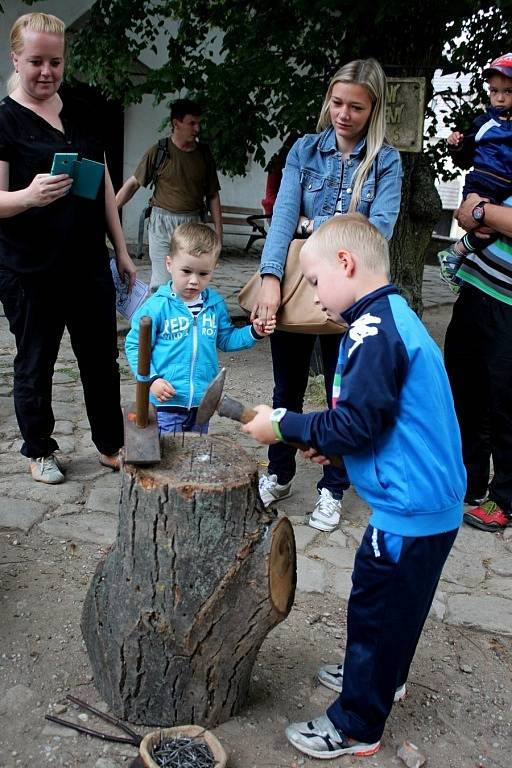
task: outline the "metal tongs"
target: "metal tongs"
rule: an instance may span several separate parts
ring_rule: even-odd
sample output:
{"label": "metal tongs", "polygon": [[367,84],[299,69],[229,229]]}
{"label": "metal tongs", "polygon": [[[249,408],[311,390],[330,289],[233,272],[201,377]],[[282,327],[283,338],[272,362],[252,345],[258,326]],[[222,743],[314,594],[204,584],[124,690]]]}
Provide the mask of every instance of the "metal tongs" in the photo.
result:
{"label": "metal tongs", "polygon": [[73,696],[69,695],[66,698],[74,704],[94,714],[99,718],[114,725],[126,733],[128,736],[118,736],[114,734],[107,734],[67,720],[51,715],[45,715],[45,719],[65,727],[70,728],[84,734],[107,741],[119,743],[126,743],[138,748],[142,740],[140,736],[128,726],[119,719],[105,713]]}

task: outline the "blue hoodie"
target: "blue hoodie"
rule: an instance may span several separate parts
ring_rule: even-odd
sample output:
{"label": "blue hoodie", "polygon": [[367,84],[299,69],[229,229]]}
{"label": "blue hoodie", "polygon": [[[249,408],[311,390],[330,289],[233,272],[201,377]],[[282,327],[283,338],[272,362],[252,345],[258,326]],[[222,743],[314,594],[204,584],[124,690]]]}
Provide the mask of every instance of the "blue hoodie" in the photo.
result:
{"label": "blue hoodie", "polygon": [[145,315],[152,318],[150,379],[162,378],[170,382],[177,394],[163,405],[150,394],[150,401],[159,408],[180,406],[188,409],[198,406],[208,386],[219,370],[217,348],[223,351],[232,351],[250,348],[256,344],[257,338],[250,324],[238,329],[232,324],[225,301],[214,289],[208,288],[202,292],[204,305],[195,319],[186,304],[172,291],[172,281],[160,287],[137,311],[132,318],[132,326],[127,336],[125,346],[127,358],[133,373],[137,374],[139,319]]}
{"label": "blue hoodie", "polygon": [[363,297],[342,314],[350,327],[342,339],[333,392],[338,394],[333,410],[303,415],[287,412],[281,421],[281,432],[285,441],[310,444],[322,454],[343,456],[350,479],[359,494],[372,508],[370,524],[383,531],[404,536],[426,536],[453,530],[461,524],[466,475],[462,460],[460,434],[447,376],[439,349],[415,314],[393,285],[388,285]]}

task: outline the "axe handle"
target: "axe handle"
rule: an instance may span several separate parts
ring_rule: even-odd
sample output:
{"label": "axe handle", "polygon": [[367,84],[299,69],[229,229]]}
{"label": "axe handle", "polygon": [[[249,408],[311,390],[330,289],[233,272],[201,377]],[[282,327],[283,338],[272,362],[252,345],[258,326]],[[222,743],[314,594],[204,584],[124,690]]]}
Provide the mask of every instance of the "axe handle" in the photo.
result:
{"label": "axe handle", "polygon": [[[138,362],[137,371],[139,377],[145,377],[149,376],[150,370],[151,343],[151,338],[152,320],[147,315],[140,318],[139,328]],[[148,423],[149,389],[150,386],[148,381],[137,380],[136,385],[136,427],[143,428],[147,427]]]}
{"label": "axe handle", "polygon": [[[227,417],[245,424],[251,421],[257,414],[255,410],[244,406],[242,403],[226,395],[223,395],[217,407],[217,411],[220,416]],[[342,466],[342,462],[339,456],[327,456],[332,465],[338,467]],[[305,444],[293,443],[288,443],[299,450],[305,451],[312,447]]]}

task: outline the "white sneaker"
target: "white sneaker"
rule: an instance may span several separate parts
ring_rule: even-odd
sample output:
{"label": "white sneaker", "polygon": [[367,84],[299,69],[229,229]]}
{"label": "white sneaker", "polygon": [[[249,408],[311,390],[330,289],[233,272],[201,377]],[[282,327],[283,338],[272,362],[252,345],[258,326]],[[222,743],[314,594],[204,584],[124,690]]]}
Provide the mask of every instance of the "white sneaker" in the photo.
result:
{"label": "white sneaker", "polygon": [[64,481],[64,475],[61,467],[57,459],[54,454],[50,454],[49,456],[32,459],[30,461],[30,467],[32,478],[36,481],[48,484],[58,484]]}
{"label": "white sneaker", "polygon": [[337,527],[339,523],[341,514],[342,501],[334,498],[331,492],[327,488],[322,488],[309,522],[309,526],[322,531],[329,532],[334,531]]}
{"label": "white sneaker", "polygon": [[285,731],[288,741],[300,751],[312,757],[322,759],[331,759],[345,755],[370,756],[376,753],[380,747],[380,741],[373,743],[364,743],[350,738],[342,731],[336,728],[326,714],[310,721],[290,724]]}
{"label": "white sneaker", "polygon": [[291,482],[282,485],[277,482],[277,475],[262,475],[259,479],[259,493],[264,506],[267,507],[275,502],[288,497],[291,495]]}
{"label": "white sneaker", "polygon": [[[319,669],[317,677],[320,683],[326,687],[339,693],[342,691],[343,681],[343,664],[333,665],[326,664]],[[395,690],[394,699],[394,703],[401,701],[406,696],[406,684],[404,684]]]}

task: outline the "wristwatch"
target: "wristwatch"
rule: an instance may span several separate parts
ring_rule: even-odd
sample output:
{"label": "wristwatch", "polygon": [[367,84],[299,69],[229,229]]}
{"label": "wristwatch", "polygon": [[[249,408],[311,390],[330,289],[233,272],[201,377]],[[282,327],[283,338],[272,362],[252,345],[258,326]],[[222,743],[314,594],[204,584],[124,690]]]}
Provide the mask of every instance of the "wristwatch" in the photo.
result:
{"label": "wristwatch", "polygon": [[481,201],[476,204],[472,211],[472,216],[475,221],[479,224],[483,224],[485,219],[485,209],[486,201]]}
{"label": "wristwatch", "polygon": [[287,412],[286,408],[281,407],[281,408],[274,409],[270,415],[270,422],[271,422],[275,437],[280,441],[283,441],[283,437],[279,426],[282,419]]}

